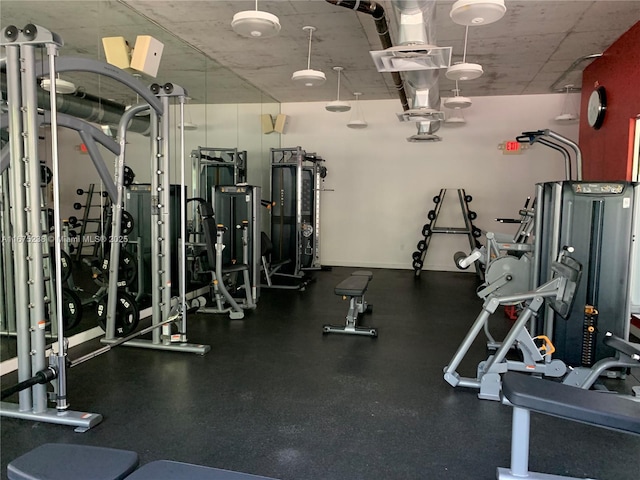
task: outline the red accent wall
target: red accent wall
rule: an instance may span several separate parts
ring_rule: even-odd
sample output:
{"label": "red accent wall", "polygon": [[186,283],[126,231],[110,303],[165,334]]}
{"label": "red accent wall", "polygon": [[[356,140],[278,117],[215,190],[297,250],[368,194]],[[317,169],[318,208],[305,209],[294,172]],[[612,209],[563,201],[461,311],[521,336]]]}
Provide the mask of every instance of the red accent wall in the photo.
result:
{"label": "red accent wall", "polygon": [[[607,49],[601,57],[592,62],[583,72],[579,136],[579,143],[583,156],[583,180],[628,180],[631,169],[628,158],[630,135],[629,120],[640,115],[640,22],[638,22]],[[595,130],[587,124],[587,104],[592,91],[598,84],[606,87],[607,103],[607,112],[600,130]]]}

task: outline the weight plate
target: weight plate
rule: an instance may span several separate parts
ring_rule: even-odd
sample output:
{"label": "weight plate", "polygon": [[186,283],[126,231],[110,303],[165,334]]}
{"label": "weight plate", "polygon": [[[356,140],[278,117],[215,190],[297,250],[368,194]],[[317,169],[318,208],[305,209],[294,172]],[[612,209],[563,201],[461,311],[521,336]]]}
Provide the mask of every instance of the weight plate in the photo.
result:
{"label": "weight plate", "polygon": [[133,182],[135,178],[135,174],[133,170],[128,166],[124,166],[123,173],[123,185],[126,186],[130,186]]}
{"label": "weight plate", "polygon": [[419,260],[421,257],[421,252],[417,251],[414,251],[412,254],[412,259],[415,261]]}
{"label": "weight plate", "polygon": [[[134,332],[138,324],[140,315],[139,308],[133,296],[126,292],[122,291],[118,291],[116,302],[115,335],[119,337],[127,336]],[[106,332],[107,300],[107,294],[98,301],[97,307],[98,323]]]}
{"label": "weight plate", "polygon": [[[119,256],[118,282],[117,284],[118,288],[130,287],[135,282],[137,275],[137,261],[135,256],[131,253],[121,248]],[[102,285],[107,285],[110,266],[110,260],[108,255],[107,257],[103,258],[100,264],[101,274],[96,280]]]}
{"label": "weight plate", "polygon": [[53,178],[52,170],[47,166],[43,164],[42,163],[40,167],[41,177],[41,186],[47,185],[50,184]]}
{"label": "weight plate", "polygon": [[482,235],[482,231],[479,228],[475,227],[472,230],[472,235],[477,238],[478,238]]}
{"label": "weight plate", "polygon": [[423,227],[422,231],[422,235],[426,237],[430,235],[431,235],[431,229],[430,224],[425,224]]}
{"label": "weight plate", "polygon": [[430,210],[427,215],[428,219],[432,221],[436,218],[436,214],[434,210]]}
{"label": "weight plate", "polygon": [[72,266],[72,262],[70,256],[63,250],[61,250],[61,278],[62,282],[66,282],[69,278],[71,274]]}
{"label": "weight plate", "polygon": [[65,330],[73,329],[75,327],[79,324],[82,318],[82,304],[78,295],[70,289],[63,289],[62,294],[62,314],[64,322],[64,326]]}
{"label": "weight plate", "polygon": [[468,214],[468,218],[473,221],[474,220],[478,217],[477,216],[476,212],[472,211],[471,210]]}
{"label": "weight plate", "polygon": [[426,241],[424,240],[420,240],[417,245],[417,248],[419,252],[422,252],[426,250],[427,248]]}
{"label": "weight plate", "polygon": [[439,196],[435,196],[434,198],[433,196],[433,202],[435,203],[439,203],[441,199],[440,198]]}
{"label": "weight plate", "polygon": [[473,198],[471,195],[465,195],[464,200],[468,203],[472,202]]}
{"label": "weight plate", "polygon": [[84,190],[80,188],[76,190],[77,195],[82,195],[84,194]]}
{"label": "weight plate", "polygon": [[133,231],[135,223],[133,218],[131,214],[125,210],[122,210],[121,214],[121,235],[129,235]]}
{"label": "weight plate", "polygon": [[82,209],[82,204],[78,202],[77,202],[73,204],[73,208],[76,210],[78,210]]}

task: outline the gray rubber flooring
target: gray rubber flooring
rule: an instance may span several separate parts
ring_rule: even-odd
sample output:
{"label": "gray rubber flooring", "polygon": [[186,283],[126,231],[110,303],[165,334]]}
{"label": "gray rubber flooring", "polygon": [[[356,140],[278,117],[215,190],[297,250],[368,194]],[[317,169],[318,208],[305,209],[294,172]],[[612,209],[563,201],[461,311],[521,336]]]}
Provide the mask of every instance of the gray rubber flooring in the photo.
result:
{"label": "gray rubber flooring", "polygon": [[[103,414],[103,422],[87,433],[75,433],[71,427],[5,418],[0,419],[2,478],[6,478],[6,465],[14,458],[45,442],[77,443],[128,449],[138,452],[143,464],[158,459],[176,460],[288,480],[463,479],[493,479],[497,466],[509,466],[511,409],[497,402],[479,400],[473,390],[452,388],[443,380],[442,371],[480,310],[481,302],[475,295],[476,277],[470,273],[424,272],[417,282],[411,270],[375,270],[366,299],[374,306],[372,314],[364,316],[364,324],[379,327],[379,338],[322,334],[323,323],[343,324],[348,304],[332,291],[354,268],[335,268],[314,274],[315,280],[304,292],[263,290],[258,309],[237,322],[220,315],[191,315],[189,323],[189,341],[210,344],[213,350],[205,356],[119,347],[69,371],[68,391],[72,409]],[[637,480],[640,476],[640,438],[545,416],[533,414],[530,468],[535,471],[609,480]],[[462,375],[474,376],[477,363],[486,357],[483,338],[475,344],[459,370]],[[510,321],[498,313],[490,324],[497,337],[509,327]],[[71,352],[72,357],[100,344],[96,342]],[[631,375],[621,387],[639,384],[637,375]],[[3,378],[3,387],[15,379]]]}

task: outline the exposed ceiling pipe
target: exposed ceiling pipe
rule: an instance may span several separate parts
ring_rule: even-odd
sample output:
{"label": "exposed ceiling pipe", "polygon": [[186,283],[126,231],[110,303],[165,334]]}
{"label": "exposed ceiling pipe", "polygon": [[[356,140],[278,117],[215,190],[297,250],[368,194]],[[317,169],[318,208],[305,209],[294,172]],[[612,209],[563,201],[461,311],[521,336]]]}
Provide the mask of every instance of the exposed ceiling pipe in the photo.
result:
{"label": "exposed ceiling pipe", "polygon": [[[432,141],[441,139],[433,134],[439,130],[442,122],[440,108],[439,75],[439,69],[404,71],[405,87],[409,95],[413,100],[410,112],[415,116],[418,133],[406,140],[413,141]],[[436,0],[391,0],[393,17],[398,27],[398,45],[413,45],[436,46],[435,31],[435,22]]]}
{"label": "exposed ceiling pipe", "polygon": [[[383,50],[392,47],[393,45],[389,32],[388,23],[384,9],[379,3],[372,1],[348,0],[326,0],[327,2],[337,6],[341,6],[347,8],[371,15],[373,17],[380,40]],[[407,110],[410,108],[405,89],[403,80],[399,72],[390,72],[393,81],[402,105],[403,110]]]}
{"label": "exposed ceiling pipe", "polygon": [[[58,112],[67,114],[93,123],[111,125],[118,125],[121,118],[126,109],[126,106],[113,101],[108,100],[83,92],[78,92],[68,95],[57,95],[56,98]],[[129,130],[144,135],[148,135],[150,130],[150,121],[148,116],[141,116],[134,119],[129,126]],[[49,92],[39,88],[37,89],[38,101],[38,107],[46,110],[50,110]],[[0,90],[5,96],[7,90],[6,77],[3,73],[0,77]]]}

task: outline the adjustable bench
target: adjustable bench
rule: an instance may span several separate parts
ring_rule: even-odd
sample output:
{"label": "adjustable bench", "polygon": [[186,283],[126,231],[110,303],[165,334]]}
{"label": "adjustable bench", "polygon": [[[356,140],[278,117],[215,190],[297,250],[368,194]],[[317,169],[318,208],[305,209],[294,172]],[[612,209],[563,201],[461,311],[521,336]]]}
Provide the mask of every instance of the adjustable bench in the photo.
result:
{"label": "adjustable bench", "polygon": [[511,451],[511,468],[497,468],[497,479],[502,480],[520,480],[524,479],[545,480],[555,480],[577,478],[532,472],[528,471],[530,411],[532,411],[627,433],[640,434],[640,402],[622,396],[581,389],[556,382],[514,372],[508,372],[503,375],[502,392],[504,397],[513,407]]}
{"label": "adjustable bench", "polygon": [[350,303],[348,312],[346,318],[346,322],[345,326],[323,325],[323,334],[336,333],[353,334],[377,337],[377,328],[357,326],[357,322],[359,314],[372,311],[372,305],[368,305],[364,298],[369,282],[373,277],[372,271],[358,270],[352,273],[351,276],[339,283],[334,290],[335,294],[343,297],[343,299],[349,298]]}
{"label": "adjustable bench", "polygon": [[70,444],[43,444],[9,463],[7,470],[9,480],[69,480],[73,479],[86,480],[238,480],[276,480],[271,478],[226,470],[178,462],[162,460],[151,462],[136,470],[139,461],[137,453],[131,451],[100,447]]}

